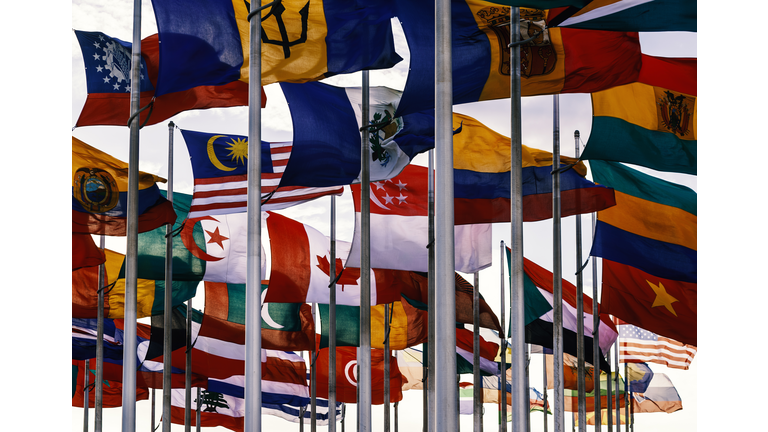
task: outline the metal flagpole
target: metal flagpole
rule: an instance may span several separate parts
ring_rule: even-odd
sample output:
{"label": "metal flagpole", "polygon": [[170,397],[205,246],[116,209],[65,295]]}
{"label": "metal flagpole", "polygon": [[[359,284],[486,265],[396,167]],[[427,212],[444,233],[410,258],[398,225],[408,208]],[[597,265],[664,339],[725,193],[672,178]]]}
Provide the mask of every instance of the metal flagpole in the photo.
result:
{"label": "metal flagpole", "polygon": [[261,384],[262,369],[261,356],[262,352],[261,329],[261,261],[261,72],[261,6],[249,13],[250,28],[249,41],[249,87],[248,131],[247,224],[246,298],[245,385],[245,432],[260,432],[262,427],[261,416],[262,399]]}
{"label": "metal flagpole", "polygon": [[522,127],[520,45],[520,7],[510,7],[510,51],[511,155],[510,192],[511,212],[511,230],[510,303],[513,308],[513,312],[510,317],[510,327],[509,332],[511,352],[511,383],[512,430],[517,431],[525,430],[529,412],[529,390],[526,386],[524,365],[525,327],[524,314],[523,253],[522,162]]}
{"label": "metal flagpole", "polygon": [[552,167],[553,185],[553,289],[554,293],[553,308],[553,355],[554,399],[555,403],[554,418],[554,432],[564,432],[564,393],[563,370],[563,331],[562,327],[563,317],[562,294],[561,220],[560,183],[559,167],[560,163],[559,94],[554,94],[553,99],[553,163]]}
{"label": "metal flagpole", "polygon": [[89,399],[89,359],[84,359],[84,387],[83,385],[84,392],[84,417],[83,428],[84,432],[88,432],[88,428],[89,406],[90,406]]}
{"label": "metal flagpole", "polygon": [[328,432],[336,432],[336,412],[335,408],[336,402],[336,260],[336,209],[335,196],[331,194],[330,221],[331,228],[330,257],[330,277],[331,281],[330,286],[329,315],[329,342],[328,346],[329,350],[328,383],[328,404],[329,408],[328,427]]}
{"label": "metal flagpole", "polygon": [[435,395],[435,430],[440,431],[457,431],[458,392],[453,382],[456,372],[456,338],[454,230],[454,185],[452,104],[453,98],[452,71],[451,0],[437,0],[435,6],[435,27],[436,31],[435,58],[435,155],[436,174],[435,191],[435,343],[435,367],[433,372]]}
{"label": "metal flagpole", "polygon": [[[101,432],[103,423],[103,368],[104,350],[103,345],[104,323],[104,289],[106,277],[105,276],[105,264],[99,265],[98,280],[97,332],[96,347],[96,369],[95,384],[94,388],[95,392],[95,432]],[[102,233],[100,236],[100,248],[103,252],[105,248],[105,237]]]}
{"label": "metal flagpole", "polygon": [[435,369],[435,227],[434,162],[434,150],[430,149],[428,153],[428,248],[428,340],[427,349],[422,351],[423,371],[424,413],[424,432],[435,432],[435,392],[433,376]]}
{"label": "metal flagpole", "polygon": [[[529,371],[530,359],[531,359],[529,351],[529,344],[525,344],[525,356],[526,360],[525,369],[525,386],[530,388],[530,380]],[[526,432],[530,432],[530,420],[531,416],[530,403],[529,401],[529,409],[528,409],[525,417],[526,419]]]}
{"label": "metal flagpole", "polygon": [[361,185],[361,226],[362,230],[361,243],[361,255],[360,336],[360,353],[358,357],[358,364],[360,372],[358,379],[359,398],[358,407],[359,417],[358,432],[371,432],[372,383],[371,376],[371,344],[370,321],[370,276],[371,270],[370,257],[370,150],[368,141],[369,137],[369,71],[365,70],[362,73],[362,105],[361,163],[362,178]]}
{"label": "metal flagpole", "polygon": [[625,388],[625,431],[629,431],[630,420],[630,415],[629,411],[631,403],[629,378],[628,371],[628,365],[625,361],[624,365],[625,379],[624,378]]}
{"label": "metal flagpole", "polygon": [[[195,421],[196,427],[196,431],[199,432],[201,431],[201,412],[198,405],[197,407],[196,405],[196,423]],[[201,388],[197,386],[197,401],[200,401],[201,397]],[[199,405],[199,402],[196,403]]]}
{"label": "metal flagpole", "polygon": [[306,410],[306,406],[302,405],[299,409],[299,431],[302,432],[304,431],[304,414]]}
{"label": "metal flagpole", "polygon": [[386,335],[384,343],[384,402],[383,406],[384,410],[384,432],[390,432],[390,382],[389,378],[390,374],[390,351],[389,334],[390,324],[389,320],[390,314],[390,304],[384,304],[385,326],[385,333]]}
{"label": "metal flagpole", "polygon": [[398,409],[399,401],[394,403],[394,415],[395,423],[394,432],[398,432],[398,421],[399,423],[398,414]]}
{"label": "metal flagpole", "polygon": [[615,407],[616,429],[617,432],[621,432],[620,401],[619,374],[619,339],[617,338],[615,345],[615,357],[614,361],[616,374],[615,377]]}
{"label": "metal flagpole", "polygon": [[474,273],[473,301],[473,365],[473,432],[482,432],[482,384],[479,365],[480,361],[479,325],[479,272]]}
{"label": "metal flagpole", "polygon": [[[578,428],[579,432],[586,432],[586,412],[585,369],[584,324],[583,287],[582,247],[581,215],[577,213],[576,218],[576,251],[577,271],[576,275],[577,281],[577,338],[577,376],[578,398]],[[580,133],[577,129],[574,133],[575,145],[575,156],[578,160],[580,154],[579,141]],[[593,315],[597,315],[596,309],[593,309]]]}
{"label": "metal flagpole", "polygon": [[[607,400],[607,404],[606,408],[607,412],[607,428],[608,432],[612,432],[613,426],[612,393],[611,372],[609,370],[608,375],[608,379],[606,380]],[[609,348],[606,357],[606,361],[610,367],[611,361],[611,353],[612,349]]]}
{"label": "metal flagpole", "polygon": [[140,123],[139,119],[141,70],[141,0],[134,0],[131,69],[130,111],[131,115],[129,122],[130,133],[129,150],[126,235],[126,257],[124,315],[123,376],[122,401],[122,432],[134,432],[136,417],[137,321],[138,209],[139,163],[139,135]]}
{"label": "metal flagpole", "polygon": [[[599,343],[599,328],[600,320],[598,312],[598,284],[597,280],[598,276],[597,261],[597,257],[592,257],[592,267],[593,289],[592,301],[593,319],[593,330],[592,334],[593,338],[593,370],[594,388],[593,393],[597,396],[594,398],[595,430],[601,430],[601,412],[600,383],[600,379],[599,359],[601,355]],[[592,237],[594,238],[595,227],[596,223],[596,213],[592,212]],[[575,157],[579,158],[579,152]]]}
{"label": "metal flagpole", "polygon": [[[192,344],[191,337],[192,323],[191,318],[193,309],[192,308],[192,299],[187,299],[187,306],[186,328],[185,373],[185,432],[191,432],[191,405],[192,401],[191,392],[191,376],[192,372],[191,361],[191,354]],[[199,396],[196,405],[196,410],[199,411]]]}
{"label": "metal flagpole", "polygon": [[[506,379],[506,338],[504,329],[505,327],[505,295],[504,264],[505,245],[503,239],[500,243],[500,261],[502,264],[500,267],[500,318],[501,329],[500,333],[501,345],[501,363],[499,379],[500,395],[500,409],[501,413],[500,428],[500,432],[506,432],[507,428]],[[513,361],[518,359],[512,356]]]}
{"label": "metal flagpole", "polygon": [[543,401],[544,411],[543,409],[544,426],[543,431],[548,432],[548,419],[547,414],[548,398],[548,394],[547,390],[548,386],[547,381],[547,369],[546,354],[542,353],[543,365],[543,383],[544,381],[543,390]]}
{"label": "metal flagpole", "polygon": [[[165,284],[164,300],[163,341],[163,376],[162,417],[163,421],[162,432],[171,432],[171,406],[172,384],[171,380],[172,334],[172,278],[173,240],[172,235],[174,223],[168,223],[166,227]],[[174,149],[173,144],[174,124],[171,120],[168,124],[169,132],[168,157],[167,200],[172,203],[173,201],[173,163]]]}
{"label": "metal flagpole", "polygon": [[156,406],[155,397],[155,388],[151,388],[151,417],[150,432],[154,432],[155,424],[155,404]]}
{"label": "metal flagpole", "polygon": [[[310,387],[311,391],[310,398],[310,408],[311,412],[310,418],[311,432],[316,432],[317,423],[316,392],[316,369],[317,347],[314,343],[310,352]],[[316,322],[316,310],[317,306],[316,303],[312,303],[312,316],[313,322]]]}

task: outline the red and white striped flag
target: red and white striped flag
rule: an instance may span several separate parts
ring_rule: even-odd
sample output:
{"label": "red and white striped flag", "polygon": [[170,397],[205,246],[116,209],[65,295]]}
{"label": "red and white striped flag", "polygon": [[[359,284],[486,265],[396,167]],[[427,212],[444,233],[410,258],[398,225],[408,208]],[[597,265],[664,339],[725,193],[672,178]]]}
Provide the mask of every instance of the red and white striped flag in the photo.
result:
{"label": "red and white striped flag", "polygon": [[620,346],[619,355],[619,361],[626,363],[639,363],[648,362],[666,365],[667,367],[687,370],[697,351],[696,346],[684,344],[673,339],[667,338],[617,319]]}

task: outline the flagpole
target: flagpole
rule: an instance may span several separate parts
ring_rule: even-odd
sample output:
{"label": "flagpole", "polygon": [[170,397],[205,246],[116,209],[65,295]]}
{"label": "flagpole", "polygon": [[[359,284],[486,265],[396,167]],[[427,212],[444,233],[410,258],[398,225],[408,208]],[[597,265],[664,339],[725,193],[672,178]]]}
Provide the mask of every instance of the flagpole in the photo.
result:
{"label": "flagpole", "polygon": [[385,303],[384,307],[385,323],[385,333],[386,335],[384,343],[384,402],[383,406],[384,410],[384,432],[390,432],[390,378],[389,380],[390,372],[390,351],[389,334],[390,324],[389,320],[390,312],[390,305]]}
{"label": "flagpole", "polygon": [[[103,263],[99,266],[98,279],[98,286],[97,327],[96,350],[96,369],[95,388],[95,432],[101,432],[103,423],[103,370],[104,348],[103,344],[104,326],[104,299],[105,273],[105,264]],[[104,254],[105,246],[105,234],[100,234],[100,248]]]}
{"label": "flagpole", "polygon": [[435,432],[435,392],[433,376],[435,364],[435,229],[434,160],[434,150],[430,149],[428,153],[428,265],[428,340],[427,349],[422,352],[423,369],[424,415],[424,432]]}
{"label": "flagpole", "polygon": [[83,431],[88,432],[89,403],[89,359],[84,359],[84,387],[83,385],[84,392],[84,414]]}
{"label": "flagpole", "polygon": [[[578,398],[578,428],[579,432],[586,432],[586,418],[585,363],[584,330],[583,280],[582,253],[582,237],[581,214],[576,214],[576,259],[577,271],[576,275],[577,299],[577,376]],[[579,141],[580,133],[577,129],[574,133],[575,145],[575,158],[578,159],[580,154]],[[597,314],[596,309],[593,309],[593,316]],[[593,357],[593,363],[598,358]]]}
{"label": "flagpole", "polygon": [[[529,349],[529,344],[525,344],[525,354],[526,358],[525,369],[525,381],[526,387],[530,387],[530,377],[529,372],[530,358],[531,360]],[[531,428],[530,421],[531,416],[530,403],[530,395],[529,398],[529,407],[526,413],[526,431],[530,432],[530,426]],[[529,396],[530,394],[530,388],[529,390]]]}
{"label": "flagpole", "polygon": [[365,70],[362,73],[362,104],[361,165],[361,226],[362,230],[361,243],[361,267],[360,324],[360,354],[358,358],[358,364],[360,371],[358,378],[359,399],[358,406],[359,417],[358,432],[371,432],[372,383],[371,376],[371,357],[370,308],[371,304],[370,293],[370,276],[371,270],[370,257],[370,149],[368,141],[370,134],[368,127],[370,123],[369,106],[369,71]]}
{"label": "flagpole", "polygon": [[548,396],[547,390],[548,386],[547,379],[547,369],[546,354],[542,352],[543,356],[542,355],[543,363],[543,379],[544,383],[543,388],[544,386],[543,395],[543,403],[544,411],[543,409],[544,425],[543,432],[548,432],[548,420],[547,416]]}
{"label": "flagpole", "polygon": [[[172,235],[174,223],[172,222],[166,225],[166,245],[165,268],[165,278],[163,334],[163,380],[162,413],[163,423],[162,432],[171,432],[171,397],[172,393],[171,389],[172,385],[171,378],[172,334],[171,330],[172,326],[172,285],[173,281],[172,270],[173,248],[173,240]],[[173,201],[173,164],[174,148],[173,144],[174,124],[172,120],[168,124],[169,134],[168,151],[167,199],[172,205]]]}
{"label": "flagpole", "polygon": [[[598,279],[597,257],[592,257],[592,268],[593,290],[592,302],[593,310],[593,363],[594,370],[593,374],[594,384],[594,389],[593,393],[597,396],[594,399],[595,422],[595,430],[601,430],[601,415],[600,378],[599,359],[601,355],[599,341],[599,329],[600,319],[598,311],[598,286],[597,277]],[[596,213],[592,212],[592,239],[594,237],[596,222]],[[577,153],[577,159],[580,153]]]}
{"label": "flagpole", "polygon": [[512,417],[512,430],[521,431],[525,429],[529,410],[529,390],[525,385],[523,357],[525,338],[523,266],[523,217],[522,194],[523,187],[522,174],[522,128],[520,42],[520,7],[510,7],[510,59],[511,147],[510,198],[511,208],[510,213],[511,219],[510,226],[511,230],[510,301],[513,311],[510,317],[510,327],[509,332],[512,362],[511,373],[512,391],[511,395]]}
{"label": "flagpole", "polygon": [[129,149],[126,236],[126,258],[124,312],[124,326],[122,408],[122,432],[135,432],[136,410],[137,326],[138,230],[139,149],[139,135],[140,123],[139,119],[141,70],[141,0],[134,0],[132,40],[131,68],[130,109],[131,116],[129,122],[130,134]]}
{"label": "flagpole", "polygon": [[435,200],[435,366],[433,375],[435,394],[435,430],[440,431],[453,431],[458,429],[457,419],[455,414],[458,410],[458,395],[457,386],[453,383],[456,372],[456,338],[454,224],[454,184],[452,108],[453,94],[452,69],[451,0],[437,0],[435,4],[435,27],[436,31],[435,58],[435,160],[436,167]]}
{"label": "flagpole", "polygon": [[[192,322],[191,318],[193,309],[192,308],[192,299],[187,299],[187,306],[186,328],[185,373],[185,432],[190,432],[191,430],[191,378],[192,369],[191,364],[191,353],[192,345],[191,336]],[[199,401],[196,405],[196,411],[199,411]]]}
{"label": "flagpole", "polygon": [[[613,422],[612,397],[612,384],[611,379],[612,376],[610,371],[608,371],[608,376],[606,381],[607,399],[607,404],[606,408],[607,412],[607,431],[612,432],[613,426]],[[611,354],[612,348],[609,348],[606,357],[606,361],[610,367],[611,361]]]}
{"label": "flagpole", "polygon": [[556,432],[564,432],[564,394],[563,371],[563,331],[562,327],[563,317],[562,294],[562,268],[561,245],[561,214],[560,191],[560,177],[559,173],[560,161],[560,145],[559,104],[559,94],[554,94],[553,99],[553,160],[552,164],[553,196],[553,289],[554,293],[553,308],[553,365],[555,413],[554,424]]}
{"label": "flagpole", "polygon": [[155,394],[155,388],[151,388],[151,417],[150,432],[154,432],[155,426],[155,409],[156,411],[155,403],[156,405],[155,399],[156,395]]}
{"label": "flagpole", "polygon": [[500,243],[500,261],[502,264],[500,267],[500,319],[501,329],[500,334],[501,348],[501,363],[499,379],[500,392],[500,409],[501,411],[500,432],[506,432],[507,428],[506,382],[506,338],[504,330],[505,326],[505,292],[504,270],[503,259],[505,252],[505,245],[503,239]]}
{"label": "flagpole", "polygon": [[473,386],[474,390],[473,395],[473,432],[482,432],[482,419],[481,415],[482,407],[482,384],[479,366],[480,362],[479,324],[479,272],[474,272],[473,305]]}
{"label": "flagpole", "polygon": [[394,428],[394,432],[398,432],[398,420],[399,422],[398,415],[398,409],[399,401],[394,403],[394,415],[395,423],[394,421],[395,426]]}
{"label": "flagpole", "polygon": [[260,432],[262,425],[261,417],[262,397],[261,387],[262,365],[261,317],[259,312],[261,308],[261,147],[261,77],[262,73],[261,58],[261,6],[249,12],[250,29],[249,40],[249,77],[248,142],[247,233],[246,295],[245,386],[245,432]]}
{"label": "flagpole", "polygon": [[[196,432],[200,432],[201,430],[201,413],[199,407],[200,406],[196,406],[196,423],[195,421],[196,427]],[[201,397],[201,388],[197,386],[197,401],[200,401]]]}
{"label": "flagpole", "polygon": [[335,409],[336,403],[336,260],[336,209],[335,196],[331,194],[330,218],[331,233],[330,252],[330,277],[331,281],[330,286],[329,313],[329,343],[328,347],[329,351],[328,382],[328,404],[329,408],[328,427],[328,432],[336,432],[336,413]]}
{"label": "flagpole", "polygon": [[621,432],[620,401],[619,374],[619,341],[618,336],[615,343],[615,357],[614,361],[616,373],[615,380],[615,392],[616,396],[615,401],[616,427],[616,432]]}
{"label": "flagpole", "polygon": [[631,404],[631,400],[629,391],[630,387],[628,371],[628,365],[625,361],[624,365],[625,379],[624,378],[625,388],[625,431],[629,432],[630,418],[629,413],[629,409]]}
{"label": "flagpole", "polygon": [[[316,363],[315,361],[317,357],[317,345],[313,344],[310,353],[310,386],[311,392],[310,396],[311,406],[311,413],[310,417],[311,421],[311,432],[316,432],[317,409],[316,398]],[[316,303],[312,303],[312,316],[313,322],[316,322]]]}

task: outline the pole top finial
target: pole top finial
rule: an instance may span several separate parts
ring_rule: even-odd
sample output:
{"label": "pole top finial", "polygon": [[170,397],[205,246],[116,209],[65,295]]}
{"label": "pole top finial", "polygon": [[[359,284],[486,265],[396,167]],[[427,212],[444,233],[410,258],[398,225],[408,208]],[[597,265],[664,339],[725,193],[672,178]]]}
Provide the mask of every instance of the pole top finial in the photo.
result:
{"label": "pole top finial", "polygon": [[577,129],[576,131],[575,129],[574,136],[578,138],[579,136],[580,138],[580,133]]}

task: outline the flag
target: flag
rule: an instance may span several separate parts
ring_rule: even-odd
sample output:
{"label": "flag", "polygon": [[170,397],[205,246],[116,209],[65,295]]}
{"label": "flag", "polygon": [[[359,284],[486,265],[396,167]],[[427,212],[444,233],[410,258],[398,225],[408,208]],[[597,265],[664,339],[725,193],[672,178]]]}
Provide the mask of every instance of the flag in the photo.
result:
{"label": "flag", "polygon": [[[130,115],[130,88],[132,61],[132,44],[109,36],[101,32],[86,32],[74,30],[83,55],[87,92],[87,97],[75,127],[102,125],[127,126]],[[151,108],[139,113],[139,124],[153,125],[164,121],[181,112],[189,110],[248,105],[248,84],[240,81],[235,81],[219,85],[199,86],[172,93],[156,96],[155,90],[158,86],[159,48],[158,34],[145,37],[141,42],[141,60],[140,107],[146,107],[151,103]],[[262,89],[262,109],[266,103],[266,95]],[[194,67],[186,62],[179,67]]]}
{"label": "flag", "polygon": [[[456,350],[457,356],[456,360],[457,368],[457,374],[468,374],[474,372],[473,361],[474,363],[473,336],[473,332],[463,328],[456,328]],[[493,375],[499,373],[499,365],[494,360],[499,348],[499,344],[487,341],[480,335],[479,342],[480,346],[479,367],[482,375]]]}
{"label": "flag", "polygon": [[[313,348],[315,331],[311,308],[309,304],[291,303],[261,303],[261,332],[262,348],[274,350],[293,351],[309,351]],[[217,338],[240,344],[245,344],[245,320],[246,314],[245,291],[245,284],[230,284],[205,282],[206,299],[205,308],[205,324],[215,326],[215,334]],[[266,293],[268,284],[261,283],[262,300]]]}
{"label": "flag", "polygon": [[[89,145],[72,136],[72,233],[100,234],[125,237],[128,211],[128,164],[117,159],[108,154]],[[175,216],[173,206],[161,194],[156,182],[166,183],[166,179],[139,171],[138,188],[138,232],[145,232],[172,222]]]}
{"label": "flag", "polygon": [[403,379],[402,391],[413,389],[416,390],[423,390],[423,364],[424,358],[421,350],[410,347],[403,350],[397,350],[395,354],[398,362],[398,366]]}
{"label": "flag", "polygon": [[84,267],[91,267],[98,266],[104,263],[106,259],[104,253],[95,243],[91,235],[89,234],[84,234],[72,233],[72,270],[74,271]]}
{"label": "flag", "polygon": [[[282,178],[283,186],[311,186],[318,187],[350,184],[361,181],[361,127],[370,125],[362,125],[362,88],[348,88],[336,87],[321,83],[308,83],[300,84],[280,83],[289,106],[294,131],[292,154]],[[430,143],[418,138],[424,131],[434,127],[434,116],[417,115],[406,118],[393,118],[402,92],[385,87],[371,87],[369,91],[369,106],[370,124],[384,126],[375,133],[369,135],[367,142],[371,144],[370,181],[389,179],[399,174],[415,155],[430,149]],[[432,139],[431,147],[435,147]]]}
{"label": "flag", "polygon": [[[73,382],[73,388],[72,407],[85,408],[84,382],[86,372],[89,376],[89,396],[88,407],[95,407],[95,390],[96,364],[95,360],[90,360],[86,371],[85,364],[85,360],[72,360]],[[113,408],[122,406],[122,383],[108,380],[105,379],[102,383],[102,408]],[[136,401],[145,400],[149,399],[149,394],[148,390],[137,386],[135,394]]]}
{"label": "flag", "polygon": [[[553,287],[553,274],[524,257],[524,281],[526,318],[526,342],[552,349],[553,337],[553,304],[554,300]],[[576,287],[563,278],[562,282],[563,316],[563,352],[577,356],[577,304]],[[598,328],[600,351],[599,365],[601,370],[610,371],[610,366],[606,361],[602,353],[607,352],[616,340],[618,333],[614,325],[601,309],[597,309],[600,316],[600,323]],[[584,330],[583,342],[586,362],[594,365],[593,350],[593,318],[592,299],[584,293],[582,299],[584,316],[583,320]],[[511,251],[507,247],[507,256],[508,262],[511,266]]]}
{"label": "flag", "polygon": [[[189,217],[193,219],[207,216],[233,213],[246,212],[247,204],[248,136],[209,133],[181,130],[189,152],[195,182]],[[328,195],[340,195],[343,191],[343,187],[314,188],[298,187],[280,187],[280,181],[291,154],[293,144],[282,142],[269,143],[261,141],[261,181],[262,211],[282,209]]]}
{"label": "flag", "polygon": [[660,373],[654,373],[646,390],[641,393],[635,393],[633,389],[633,409],[634,413],[642,413],[661,412],[672,413],[683,409],[681,399],[676,389],[666,374]]}
{"label": "flag", "polygon": [[[271,269],[269,275],[269,288],[263,301],[270,303],[319,303],[328,304],[330,293],[330,239],[312,227],[276,213],[267,212],[266,224],[271,252]],[[376,268],[371,271],[371,287],[370,300],[372,305],[388,303],[399,300],[400,291],[395,272]],[[338,305],[351,305],[356,306],[360,304],[360,290],[359,286],[360,272],[359,265],[345,268],[336,285],[336,300]],[[341,270],[341,260],[337,258],[337,275]]]}
{"label": "flag", "polygon": [[[359,348],[351,347],[336,347],[336,402],[357,403],[357,352]],[[381,406],[384,402],[384,350],[371,349],[371,386],[372,404]],[[324,398],[328,398],[328,386],[329,348],[320,348],[316,360],[316,396]],[[390,402],[394,403],[402,400],[402,379],[396,358],[390,355]],[[320,339],[319,334],[317,338],[318,344]]]}
{"label": "flag", "polygon": [[[569,93],[590,93],[636,81],[641,65],[641,52],[638,34],[634,33],[558,28],[546,28],[546,12],[541,10],[521,9],[521,40],[529,39],[541,31],[534,41],[521,47],[520,52],[521,92],[523,96]],[[509,8],[475,0],[452,0],[451,5],[452,21],[451,25],[453,70],[453,103],[457,104],[510,97],[509,18]],[[410,68],[396,116],[434,108],[434,55],[435,45],[434,8],[431,4],[401,0],[396,3],[397,15],[401,22],[410,52]]]}
{"label": "flag", "polygon": [[[191,426],[197,426],[197,411],[199,410],[200,421],[201,427],[211,427],[220,426],[235,431],[244,431],[245,402],[244,398],[239,398],[201,388],[198,399],[198,387],[191,387]],[[171,389],[171,423],[185,425],[185,389]]]}
{"label": "flag", "polygon": [[615,188],[617,205],[598,214],[591,256],[603,257],[602,295],[603,313],[614,315],[626,322],[686,344],[696,345],[697,300],[697,194],[690,188],[662,180],[627,167],[619,163],[593,160],[590,164],[596,182]]}
{"label": "flag", "polygon": [[[565,411],[574,412],[578,413],[578,390],[574,390],[566,389],[564,401],[565,407]],[[602,372],[600,378],[600,406],[605,407],[609,406],[609,401],[607,393],[607,386],[609,385],[608,374]],[[619,386],[618,400],[620,408],[625,408],[626,396],[624,380],[618,374]],[[617,393],[615,387],[615,382],[618,373],[613,372],[610,379],[611,391],[610,406],[616,408]],[[595,395],[594,391],[586,393],[585,403],[587,412],[594,411]]]}
{"label": "flag", "polygon": [[568,6],[575,7],[584,7],[592,0],[486,0],[487,3],[492,3],[501,5],[522,7],[527,8],[532,8],[545,9]]}
{"label": "flag", "polygon": [[[86,319],[72,318],[72,360],[78,360],[96,358],[97,319]],[[114,320],[105,318],[103,322],[103,358],[122,361],[123,357],[123,341],[124,334],[122,326],[122,320],[118,320],[117,326]],[[137,344],[149,338],[137,334]]]}
{"label": "flag", "polygon": [[[454,158],[454,224],[510,222],[510,197],[511,139],[496,132],[469,116],[453,113],[453,127],[455,131],[453,138]],[[552,153],[522,145],[523,221],[538,221],[552,218]],[[560,173],[561,216],[565,217],[577,214],[595,212],[616,204],[612,189],[597,185],[585,179],[586,169],[583,163],[574,158],[560,156],[560,166],[574,163],[574,167]]]}
{"label": "flag", "polygon": [[[104,311],[104,318],[123,318],[125,302],[125,255],[106,249],[104,253],[105,258]],[[98,267],[85,267],[72,272],[72,316],[76,318],[96,318],[98,311]],[[137,319],[162,314],[164,310],[164,305],[166,283],[164,279],[157,280],[138,278],[136,289],[137,300],[136,309]],[[173,280],[172,285],[172,303],[174,307],[179,305],[196,295],[198,281],[179,281]],[[166,228],[158,228],[164,231]]]}
{"label": "flag", "polygon": [[[370,267],[424,272],[428,270],[428,168],[409,164],[400,174],[390,180],[370,183]],[[491,224],[475,224],[454,226],[455,262],[456,271],[471,273],[478,271],[491,265]],[[356,184],[351,186],[355,206],[356,222],[352,246],[346,265],[356,267],[360,265],[360,244],[361,186]]]}
{"label": "flag", "polygon": [[[304,424],[311,424],[311,406],[304,407],[302,418],[301,416],[302,409],[286,404],[276,404],[264,403],[262,400],[262,414],[273,415],[294,423],[300,423],[303,419]],[[328,399],[316,398],[316,425],[327,426],[329,422],[329,416]],[[337,422],[343,421],[343,402],[337,402],[335,410]]]}
{"label": "flag", "polygon": [[549,407],[549,403],[544,401],[543,394],[534,388],[529,386],[530,404],[530,411],[532,412],[536,411],[540,412],[544,412],[546,408],[547,414],[551,414]]}
{"label": "flag", "polygon": [[[578,390],[578,362],[576,357],[567,353],[563,353],[563,388],[566,389]],[[547,388],[550,389],[554,388],[554,365],[553,367],[554,356],[550,354],[545,354],[546,358]],[[592,392],[594,389],[594,367],[589,364],[585,364],[585,392]]]}
{"label": "flag", "polygon": [[[286,0],[261,10],[262,27],[261,38],[262,68],[261,85],[279,82],[306,82],[367,69],[388,69],[403,59],[395,53],[390,19],[392,15],[384,1],[355,2],[332,0],[317,2]],[[250,10],[250,2],[196,0],[192,1],[166,0],[153,4],[160,42],[160,62],[156,94],[160,95],[188,89],[201,85],[217,85],[239,80],[249,82],[249,24],[247,17]]]}
{"label": "flag", "polygon": [[647,389],[654,375],[654,373],[646,363],[626,363],[626,378],[629,382],[629,385],[631,392],[638,393],[644,393]]}
{"label": "flag", "polygon": [[664,365],[671,368],[687,370],[697,351],[696,347],[659,335],[636,326],[619,321],[618,325],[619,333],[619,362],[632,364],[650,362]]}
{"label": "flag", "polygon": [[[178,234],[174,236],[173,247],[173,281],[205,281],[229,283],[245,283],[246,269],[247,214],[243,213],[187,218],[193,196],[180,193],[173,193],[173,205],[177,214],[173,232]],[[163,280],[165,276],[166,227],[138,235],[138,277],[148,279]],[[262,248],[262,274],[266,274],[266,253]],[[262,247],[267,243],[266,235],[262,237]],[[266,227],[262,220],[262,231]],[[262,218],[266,218],[266,213],[262,213]]]}
{"label": "flag", "polygon": [[561,18],[558,10],[550,12],[549,27],[553,26],[597,30],[648,32],[686,31],[691,32],[697,32],[697,2],[689,0],[647,0],[643,1],[629,0],[596,0],[583,2],[587,4],[573,13],[566,10]]}
{"label": "flag", "polygon": [[474,388],[473,384],[465,382],[460,382],[458,391],[459,397],[459,414],[464,415],[472,415],[474,411]]}
{"label": "flag", "polygon": [[697,58],[666,58],[643,55],[643,64],[638,81],[592,94],[593,117],[592,130],[581,158],[585,160],[604,160],[629,163],[646,167],[659,171],[676,172],[697,175]]}

